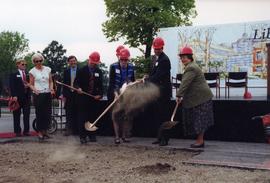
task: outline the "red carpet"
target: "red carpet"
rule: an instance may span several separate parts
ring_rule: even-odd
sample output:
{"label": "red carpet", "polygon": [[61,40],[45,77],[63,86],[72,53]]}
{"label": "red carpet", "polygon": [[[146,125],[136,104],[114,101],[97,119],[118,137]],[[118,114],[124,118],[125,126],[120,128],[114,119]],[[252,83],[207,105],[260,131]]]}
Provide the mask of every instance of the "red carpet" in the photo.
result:
{"label": "red carpet", "polygon": [[[12,132],[3,132],[5,133],[0,133],[0,138],[12,138],[16,137],[16,134]],[[37,136],[37,132],[31,131],[30,134],[32,136]],[[23,137],[29,137],[27,136],[20,136]],[[18,138],[20,138],[19,136]]]}

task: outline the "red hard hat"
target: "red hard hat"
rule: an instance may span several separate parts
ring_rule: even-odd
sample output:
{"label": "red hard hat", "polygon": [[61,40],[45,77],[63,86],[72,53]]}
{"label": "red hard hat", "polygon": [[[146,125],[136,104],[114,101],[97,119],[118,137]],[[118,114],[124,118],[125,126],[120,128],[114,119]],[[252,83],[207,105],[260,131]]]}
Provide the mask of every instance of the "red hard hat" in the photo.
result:
{"label": "red hard hat", "polygon": [[123,45],[119,45],[116,50],[116,56],[119,56],[121,50],[125,48]]}
{"label": "red hard hat", "polygon": [[101,63],[100,60],[100,54],[97,52],[96,51],[92,52],[89,56],[89,62],[93,64],[97,64]]}
{"label": "red hard hat", "polygon": [[193,51],[191,47],[186,46],[182,48],[181,47],[179,55],[192,55],[193,53]]}
{"label": "red hard hat", "polygon": [[128,49],[124,48],[122,50],[121,48],[119,55],[119,59],[129,59],[130,55],[130,53]]}
{"label": "red hard hat", "polygon": [[152,45],[154,49],[159,49],[163,48],[165,44],[163,39],[160,37],[158,37],[153,40],[153,44]]}

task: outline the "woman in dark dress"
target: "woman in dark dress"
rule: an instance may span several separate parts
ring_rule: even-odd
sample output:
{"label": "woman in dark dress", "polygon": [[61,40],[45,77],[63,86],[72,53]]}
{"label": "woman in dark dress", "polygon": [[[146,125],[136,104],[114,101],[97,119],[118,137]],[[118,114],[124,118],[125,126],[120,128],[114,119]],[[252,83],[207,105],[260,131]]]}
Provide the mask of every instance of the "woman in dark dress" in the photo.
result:
{"label": "woman in dark dress", "polygon": [[214,124],[212,99],[213,95],[205,79],[202,71],[198,65],[193,61],[193,50],[189,47],[185,47],[181,49],[179,54],[181,62],[184,64],[184,72],[182,77],[182,81],[179,90],[177,91],[176,98],[177,96],[176,102],[182,103],[183,110],[183,117],[184,131],[185,135],[195,135],[197,136],[195,144],[191,144],[191,148],[200,148],[204,147],[204,134],[207,129]]}

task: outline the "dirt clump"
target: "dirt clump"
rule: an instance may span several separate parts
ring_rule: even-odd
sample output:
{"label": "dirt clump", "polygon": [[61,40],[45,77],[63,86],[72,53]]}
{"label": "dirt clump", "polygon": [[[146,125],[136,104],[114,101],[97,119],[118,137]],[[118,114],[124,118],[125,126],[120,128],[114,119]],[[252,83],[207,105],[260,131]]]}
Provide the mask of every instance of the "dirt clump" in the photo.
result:
{"label": "dirt clump", "polygon": [[171,165],[167,163],[157,163],[153,165],[147,165],[138,167],[133,170],[140,172],[138,173],[143,174],[156,174],[156,175],[169,173],[169,171],[174,171],[177,169]]}

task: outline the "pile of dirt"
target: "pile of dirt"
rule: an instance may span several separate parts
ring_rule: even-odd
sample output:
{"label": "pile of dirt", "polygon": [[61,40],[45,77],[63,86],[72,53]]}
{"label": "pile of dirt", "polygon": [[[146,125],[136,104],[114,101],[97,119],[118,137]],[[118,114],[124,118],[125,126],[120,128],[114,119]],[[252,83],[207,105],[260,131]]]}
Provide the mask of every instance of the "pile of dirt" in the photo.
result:
{"label": "pile of dirt", "polygon": [[44,143],[39,143],[38,140],[7,143],[0,145],[0,182],[16,183],[20,182],[27,183],[100,183],[106,182],[113,183],[130,182],[134,183],[185,182],[211,182],[226,182],[249,183],[265,183],[270,181],[269,172],[263,171],[252,171],[220,167],[196,166],[186,165],[182,163],[193,157],[195,153],[180,151],[174,151],[164,148],[149,148],[132,146],[132,143],[126,146],[122,144],[119,146],[104,144],[100,143],[101,139],[98,139],[99,143],[89,143],[86,145],[81,145],[76,138],[67,138],[55,137]]}
{"label": "pile of dirt", "polygon": [[176,169],[176,168],[167,163],[161,164],[163,163],[157,163],[153,165],[147,165],[138,167],[133,170],[140,172],[138,173],[143,174],[156,174],[156,175],[169,173],[169,171],[175,171]]}

